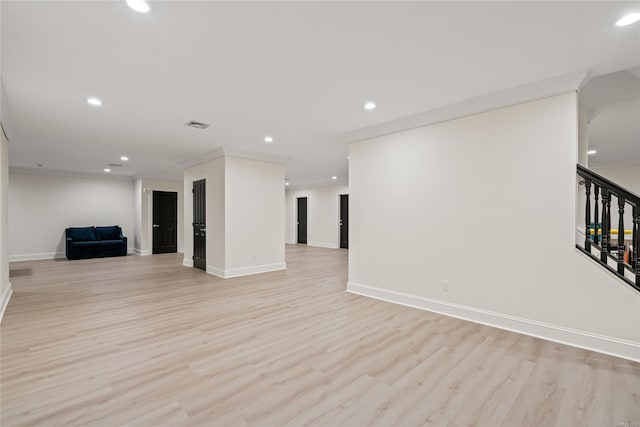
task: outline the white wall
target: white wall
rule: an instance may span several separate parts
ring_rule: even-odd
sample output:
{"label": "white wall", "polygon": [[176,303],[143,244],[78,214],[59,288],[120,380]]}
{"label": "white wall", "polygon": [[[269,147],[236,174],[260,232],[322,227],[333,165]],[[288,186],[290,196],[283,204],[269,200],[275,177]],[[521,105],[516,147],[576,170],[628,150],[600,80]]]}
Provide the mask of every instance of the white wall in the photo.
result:
{"label": "white wall", "polygon": [[280,164],[232,157],[221,157],[185,169],[184,188],[185,197],[184,204],[184,265],[193,267],[193,237],[191,225],[193,214],[193,204],[192,191],[193,181],[206,179],[206,188],[207,272],[225,278],[276,270],[286,268],[284,253],[284,166]]}
{"label": "white wall", "polygon": [[[135,253],[142,255],[148,255],[152,254],[153,244],[153,191],[178,192],[178,252],[183,252],[184,240],[183,241],[184,228],[183,224],[184,212],[184,204],[183,195],[184,183],[181,181],[173,181],[145,178],[141,178],[136,181],[136,221],[140,221],[139,227],[140,232],[136,231],[136,237],[137,243],[134,247]],[[138,203],[140,211],[138,219]],[[141,199],[137,200],[138,196]],[[140,189],[138,192],[138,185]]]}
{"label": "white wall", "polygon": [[226,157],[225,182],[226,254],[225,277],[230,277],[268,271],[286,269],[285,258],[284,225],[284,184],[285,178],[284,165],[279,164],[233,157]]}
{"label": "white wall", "polygon": [[60,258],[65,256],[64,228],[75,226],[97,226],[120,225],[128,238],[129,252],[133,250],[134,224],[134,181],[112,177],[86,177],[32,174],[19,172],[10,172],[9,177],[9,261],[33,259]]}
{"label": "white wall", "polygon": [[350,187],[343,185],[335,186],[317,187],[305,189],[286,190],[286,233],[285,238],[287,243],[297,243],[297,197],[307,197],[307,245],[331,248],[338,248],[340,243],[339,239],[340,199],[340,194],[348,194]]}
{"label": "white wall", "polygon": [[594,166],[589,168],[596,173],[622,186],[636,194],[640,195],[640,167],[634,166],[614,166],[602,167]]}
{"label": "white wall", "polygon": [[[640,359],[640,294],[575,250],[576,166],[578,150],[576,93],[573,92],[350,144],[350,224],[349,291],[418,307],[630,358]],[[448,291],[444,291],[443,280],[448,281]]]}
{"label": "white wall", "polygon": [[193,197],[192,190],[194,181],[206,179],[205,205],[206,213],[206,247],[207,271],[224,271],[225,267],[225,158],[218,158],[184,169],[184,252],[183,265],[193,267]]}
{"label": "white wall", "polygon": [[0,225],[0,320],[1,320],[12,293],[11,284],[9,280],[8,247],[8,187],[9,183],[8,170],[8,142],[3,132],[0,129]]}

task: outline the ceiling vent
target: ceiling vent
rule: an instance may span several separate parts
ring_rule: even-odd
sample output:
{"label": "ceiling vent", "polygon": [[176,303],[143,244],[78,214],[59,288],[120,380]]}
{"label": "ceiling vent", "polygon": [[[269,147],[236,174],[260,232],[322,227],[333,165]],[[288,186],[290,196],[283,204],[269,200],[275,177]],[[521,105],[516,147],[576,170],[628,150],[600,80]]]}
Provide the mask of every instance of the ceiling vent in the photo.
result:
{"label": "ceiling vent", "polygon": [[124,166],[121,164],[111,163],[107,166],[114,167],[120,167]]}
{"label": "ceiling vent", "polygon": [[186,126],[198,129],[205,129],[211,125],[204,123],[192,120],[184,124]]}

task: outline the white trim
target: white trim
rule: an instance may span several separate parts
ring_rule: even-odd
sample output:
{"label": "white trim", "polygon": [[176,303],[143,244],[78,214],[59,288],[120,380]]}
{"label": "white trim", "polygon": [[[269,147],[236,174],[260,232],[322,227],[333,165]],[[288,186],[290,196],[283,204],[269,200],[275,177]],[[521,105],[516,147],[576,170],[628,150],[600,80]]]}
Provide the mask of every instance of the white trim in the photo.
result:
{"label": "white trim", "polygon": [[12,286],[10,282],[8,282],[8,286],[5,291],[0,301],[1,302],[0,309],[0,322],[1,322],[10,299],[13,293]]}
{"label": "white trim", "polygon": [[217,267],[212,266],[208,266],[207,265],[206,270],[207,273],[224,279],[225,277],[225,270]]}
{"label": "white trim", "polygon": [[224,157],[224,151],[222,147],[219,147],[215,149],[197,156],[197,157],[192,158],[180,163],[181,166],[185,169],[213,160]]}
{"label": "white trim", "polygon": [[347,282],[347,292],[406,306],[420,309],[456,318],[494,327],[559,343],[602,353],[640,362],[640,343],[569,328],[481,309],[399,292],[362,284]]}
{"label": "white trim", "polygon": [[138,248],[134,248],[132,252],[134,254],[140,256],[148,256],[152,254],[152,251],[147,249],[148,250],[143,250]]}
{"label": "white trim", "polygon": [[186,267],[193,267],[193,260],[191,259],[183,258],[183,260],[182,265]]}
{"label": "white trim", "polygon": [[184,253],[184,249],[183,247],[179,247],[177,250],[178,253]]}
{"label": "white trim", "polygon": [[341,177],[336,180],[331,180],[330,184],[325,181],[321,182],[315,182],[303,184],[298,184],[287,186],[284,191],[297,191],[301,190],[319,188],[327,187],[348,186],[349,185],[348,178]]}
{"label": "white trim", "polygon": [[432,110],[353,131],[346,134],[344,138],[346,142],[350,143],[421,127],[445,121],[451,120],[511,106],[569,92],[576,91],[589,79],[589,70],[583,70],[566,74],[524,86],[518,87]]}
{"label": "white trim", "polygon": [[212,266],[207,266],[206,272],[213,275],[224,279],[269,272],[282,270],[286,270],[286,263],[277,263],[230,269],[225,270]]}
{"label": "white trim", "polygon": [[324,248],[336,249],[339,248],[339,244],[335,243],[331,243],[313,242],[307,242],[307,244],[308,246]]}
{"label": "white trim", "polygon": [[185,161],[179,164],[185,169],[213,160],[224,157],[233,157],[279,164],[286,164],[288,160],[287,158],[261,153],[251,152],[222,146],[198,156],[196,157]]}
{"label": "white trim", "polygon": [[9,255],[9,262],[30,261],[41,260],[56,259],[65,258],[66,256],[64,252],[48,252],[46,253],[20,254],[16,255]]}
{"label": "white trim", "polygon": [[21,167],[9,166],[9,173],[14,174],[29,174],[33,175],[56,176],[83,178],[95,178],[109,180],[136,181],[133,175],[125,175],[116,173],[108,174],[103,173],[83,172],[69,171],[43,168]]}

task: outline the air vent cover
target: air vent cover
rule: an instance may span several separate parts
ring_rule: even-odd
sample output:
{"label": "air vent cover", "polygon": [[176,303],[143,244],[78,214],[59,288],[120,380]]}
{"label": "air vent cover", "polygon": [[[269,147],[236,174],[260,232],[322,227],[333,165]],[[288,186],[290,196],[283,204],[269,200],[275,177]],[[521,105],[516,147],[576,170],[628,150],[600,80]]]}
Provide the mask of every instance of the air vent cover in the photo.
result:
{"label": "air vent cover", "polygon": [[107,166],[114,167],[120,167],[124,166],[121,164],[111,163]]}
{"label": "air vent cover", "polygon": [[202,122],[194,121],[193,120],[186,123],[185,122],[185,126],[191,127],[199,129],[205,129],[211,125]]}

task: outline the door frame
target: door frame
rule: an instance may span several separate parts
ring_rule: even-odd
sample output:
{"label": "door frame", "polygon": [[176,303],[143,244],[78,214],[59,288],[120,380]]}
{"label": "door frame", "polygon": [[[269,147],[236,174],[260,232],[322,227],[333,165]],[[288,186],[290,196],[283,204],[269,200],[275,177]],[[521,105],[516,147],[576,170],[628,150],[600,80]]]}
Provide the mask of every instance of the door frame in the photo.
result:
{"label": "door frame", "polygon": [[[337,220],[338,228],[337,226],[338,237],[337,242],[338,240],[338,248],[343,249],[341,245],[341,227],[340,223],[341,219],[341,212],[342,196],[347,196],[348,205],[349,203],[349,193],[339,193],[337,199]],[[347,229],[347,248],[343,248],[348,250],[349,242],[349,234]],[[347,216],[347,226],[349,226],[349,213]]]}
{"label": "door frame", "polygon": [[162,189],[150,188],[149,190],[150,196],[149,209],[148,228],[148,232],[150,237],[151,243],[151,254],[153,254],[154,243],[153,238],[153,219],[154,211],[153,213],[154,205],[154,192],[175,193],[176,195],[176,253],[180,253],[179,240],[181,223],[180,225],[180,203],[179,190],[166,190]]}
{"label": "door frame", "polygon": [[[308,194],[301,196],[296,196],[295,211],[295,244],[308,244],[308,226],[309,198]],[[303,199],[302,198],[306,200],[306,234],[307,234],[306,238],[307,242],[305,243],[299,243],[299,237],[298,233],[299,229],[299,219],[298,217],[299,209],[298,207],[299,199]]]}
{"label": "door frame", "polygon": [[[185,237],[184,246],[187,247],[186,236],[188,235],[190,241],[191,255],[190,259],[182,261],[194,269],[194,244],[193,219],[194,212],[193,211],[193,201],[194,197],[193,188],[193,184],[197,181],[205,180],[205,185],[206,185],[207,175],[195,175],[195,176],[188,178],[188,182],[185,178],[184,183],[189,182],[189,189],[185,197],[185,204],[189,204],[191,211],[191,216],[189,220],[184,219]],[[205,265],[206,265],[208,253],[205,250]],[[205,204],[206,202],[206,186],[205,187]],[[206,223],[206,210],[205,212],[205,225]],[[186,232],[187,226],[189,231],[188,234]]]}

